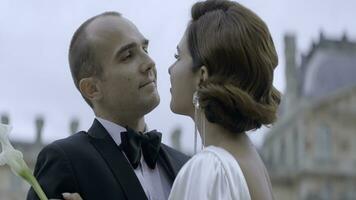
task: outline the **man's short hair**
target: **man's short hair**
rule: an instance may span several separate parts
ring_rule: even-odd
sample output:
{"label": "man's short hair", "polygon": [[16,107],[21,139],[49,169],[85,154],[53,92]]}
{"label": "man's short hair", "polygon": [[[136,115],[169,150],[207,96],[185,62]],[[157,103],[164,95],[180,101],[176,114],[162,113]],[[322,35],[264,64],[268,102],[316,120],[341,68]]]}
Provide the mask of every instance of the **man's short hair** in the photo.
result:
{"label": "man's short hair", "polygon": [[[79,91],[79,83],[81,79],[93,76],[97,76],[100,77],[102,73],[101,61],[97,59],[96,54],[95,48],[94,48],[92,43],[89,39],[86,30],[90,23],[96,19],[100,17],[107,16],[116,16],[121,17],[121,14],[117,12],[105,12],[95,16],[87,20],[82,24],[80,26],[75,32],[71,40],[69,51],[69,63],[72,76],[75,86]],[[88,104],[92,107],[94,106],[91,101],[82,95],[83,97]]]}

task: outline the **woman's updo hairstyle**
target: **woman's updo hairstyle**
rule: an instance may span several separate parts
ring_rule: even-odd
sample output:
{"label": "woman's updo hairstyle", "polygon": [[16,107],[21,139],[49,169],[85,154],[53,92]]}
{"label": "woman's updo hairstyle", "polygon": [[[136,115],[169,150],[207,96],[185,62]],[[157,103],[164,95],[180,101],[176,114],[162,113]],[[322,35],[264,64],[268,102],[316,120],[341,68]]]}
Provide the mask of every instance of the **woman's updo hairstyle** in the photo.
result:
{"label": "woman's updo hairstyle", "polygon": [[208,68],[209,78],[201,84],[198,90],[200,104],[205,113],[207,120],[220,125],[233,132],[239,133],[259,128],[263,125],[267,125],[273,123],[276,119],[276,111],[280,102],[280,93],[273,86],[273,72],[278,63],[278,59],[274,44],[268,29],[263,20],[250,10],[236,2],[225,0],[209,0],[194,4],[191,11],[192,18],[188,28],[188,47],[193,59],[193,71],[196,72],[203,65]]}

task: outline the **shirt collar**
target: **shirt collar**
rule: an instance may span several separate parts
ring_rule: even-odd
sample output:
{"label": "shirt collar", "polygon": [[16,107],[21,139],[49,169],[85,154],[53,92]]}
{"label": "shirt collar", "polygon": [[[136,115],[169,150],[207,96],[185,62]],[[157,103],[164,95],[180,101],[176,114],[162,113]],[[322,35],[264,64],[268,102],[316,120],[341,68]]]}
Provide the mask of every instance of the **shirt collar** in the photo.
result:
{"label": "shirt collar", "polygon": [[[112,138],[118,146],[121,144],[121,132],[125,132],[127,131],[125,127],[122,126],[108,120],[98,117],[95,118],[102,124],[102,125],[107,131]],[[145,128],[145,132],[147,132],[148,128],[146,124]]]}
{"label": "shirt collar", "polygon": [[107,131],[118,146],[119,145],[121,144],[121,132],[125,132],[126,130],[126,128],[115,123],[99,117],[96,117],[96,118],[102,125]]}

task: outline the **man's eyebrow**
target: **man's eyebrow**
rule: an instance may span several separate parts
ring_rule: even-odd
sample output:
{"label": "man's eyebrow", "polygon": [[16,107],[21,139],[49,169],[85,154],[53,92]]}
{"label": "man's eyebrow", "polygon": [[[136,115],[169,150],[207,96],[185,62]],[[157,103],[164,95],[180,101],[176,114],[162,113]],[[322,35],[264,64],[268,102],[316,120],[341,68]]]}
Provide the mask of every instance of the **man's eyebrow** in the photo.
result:
{"label": "man's eyebrow", "polygon": [[177,53],[180,54],[180,49],[178,45],[176,48],[177,49]]}
{"label": "man's eyebrow", "polygon": [[121,47],[120,48],[116,53],[115,55],[118,56],[120,55],[127,50],[133,48],[137,46],[137,44],[133,42],[128,44],[127,44]]}
{"label": "man's eyebrow", "polygon": [[[115,55],[118,56],[124,52],[129,49],[134,48],[138,46],[137,43],[133,42],[130,43],[125,45],[121,47],[120,48],[116,53]],[[148,39],[144,39],[142,42],[142,46],[143,45],[147,46],[149,44],[149,40]]]}

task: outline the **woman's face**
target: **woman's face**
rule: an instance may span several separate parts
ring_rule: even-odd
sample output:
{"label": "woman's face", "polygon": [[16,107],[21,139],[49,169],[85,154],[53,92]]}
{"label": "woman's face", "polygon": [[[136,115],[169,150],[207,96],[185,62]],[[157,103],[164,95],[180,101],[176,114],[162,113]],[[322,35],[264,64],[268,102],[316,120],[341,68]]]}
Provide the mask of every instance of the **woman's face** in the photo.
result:
{"label": "woman's face", "polygon": [[193,71],[193,61],[190,53],[188,47],[187,37],[187,33],[185,33],[182,38],[177,47],[177,52],[175,56],[176,62],[171,65],[169,69],[170,78],[171,84],[171,88],[170,90],[171,94],[171,98],[170,107],[173,112],[178,114],[187,115],[193,117],[194,111],[193,102],[192,104],[193,93],[195,92],[197,83],[197,79]]}

